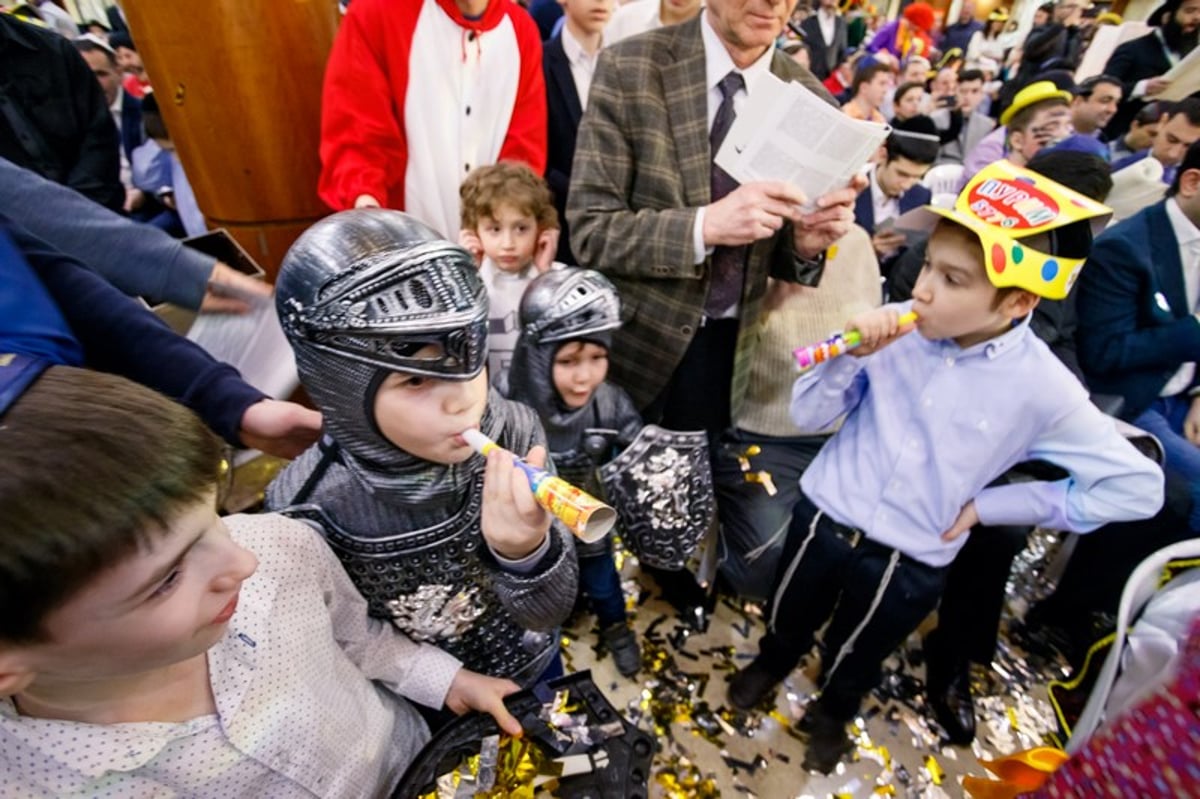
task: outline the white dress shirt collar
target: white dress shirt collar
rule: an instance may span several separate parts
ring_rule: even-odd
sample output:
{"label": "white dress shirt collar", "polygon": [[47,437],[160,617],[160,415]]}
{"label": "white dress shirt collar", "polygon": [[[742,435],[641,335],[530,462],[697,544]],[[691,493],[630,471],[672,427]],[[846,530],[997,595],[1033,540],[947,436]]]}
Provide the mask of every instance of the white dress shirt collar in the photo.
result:
{"label": "white dress shirt collar", "polygon": [[1165,203],[1165,209],[1176,239],[1181,254],[1186,253],[1190,247],[1200,241],[1200,230],[1184,213],[1175,198],[1170,198]]}
{"label": "white dress shirt collar", "polygon": [[[725,46],[709,22],[707,11],[701,11],[701,31],[705,54],[706,76],[706,86],[711,96],[714,91],[719,92],[718,85],[730,71],[739,71],[743,75],[746,86],[746,94],[752,93],[756,84],[769,73],[771,61],[775,50],[773,46],[767,48],[763,55],[745,69],[738,69],[734,64]],[[716,110],[710,102],[710,126]]]}
{"label": "white dress shirt collar", "polygon": [[872,164],[868,170],[869,184],[873,208],[874,223],[876,227],[888,219],[899,216],[899,197],[891,197],[887,195],[879,184],[877,175],[878,165]]}
{"label": "white dress shirt collar", "polygon": [[600,48],[590,54],[586,52],[582,45],[571,33],[568,28],[564,25],[561,31],[561,38],[564,51],[570,66],[572,76],[582,108],[586,110],[588,96]]}
{"label": "white dress shirt collar", "polygon": [[826,46],[833,45],[836,28],[837,12],[831,9],[820,8],[817,12],[817,18],[822,37]]}
{"label": "white dress shirt collar", "polygon": [[[1176,240],[1182,269],[1182,279],[1184,286],[1188,313],[1196,313],[1200,308],[1200,230],[1183,212],[1175,198],[1170,198],[1164,204],[1166,212]],[[1194,380],[1196,365],[1192,360],[1182,364],[1160,391],[1160,396],[1172,396],[1187,390]],[[1155,299],[1165,304],[1166,298],[1160,293]]]}

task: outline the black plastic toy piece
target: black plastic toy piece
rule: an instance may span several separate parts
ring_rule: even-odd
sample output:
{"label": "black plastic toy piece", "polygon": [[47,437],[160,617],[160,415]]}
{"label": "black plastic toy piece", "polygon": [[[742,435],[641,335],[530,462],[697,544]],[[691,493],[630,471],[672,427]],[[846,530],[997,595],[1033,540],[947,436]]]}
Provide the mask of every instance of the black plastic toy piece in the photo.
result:
{"label": "black plastic toy piece", "polygon": [[[552,794],[561,799],[646,799],[654,741],[648,734],[636,728],[622,717],[593,682],[589,670],[563,677],[510,696],[504,701],[509,710],[523,725],[526,739],[538,742],[548,759],[577,753],[579,744],[566,748],[537,715],[544,705],[553,700],[556,691],[567,690],[574,713],[586,713],[588,727],[620,722],[623,733],[588,747],[587,752],[595,762],[599,752],[607,757],[607,763],[591,772],[558,778],[558,786]],[[454,720],[440,730],[412,763],[392,795],[392,799],[412,799],[436,790],[437,777],[456,769],[465,758],[479,753],[482,739],[500,732],[492,716],[478,712],[472,712]]]}

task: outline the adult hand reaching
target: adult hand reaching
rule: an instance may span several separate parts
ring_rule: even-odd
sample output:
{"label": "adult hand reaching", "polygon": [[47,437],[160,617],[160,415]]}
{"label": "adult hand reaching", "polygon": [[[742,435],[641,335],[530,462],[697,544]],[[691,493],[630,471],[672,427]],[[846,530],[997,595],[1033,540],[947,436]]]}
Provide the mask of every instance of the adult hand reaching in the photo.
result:
{"label": "adult hand reaching", "polygon": [[322,421],[320,413],[295,403],[268,399],[264,399],[248,407],[242,418],[239,433],[244,445],[278,457],[295,458],[315,442],[320,434]]}
{"label": "adult hand reaching", "polygon": [[246,313],[255,302],[267,302],[272,295],[273,289],[271,285],[262,280],[242,273],[222,262],[217,262],[209,277],[207,291],[200,307],[201,311],[211,313]]}

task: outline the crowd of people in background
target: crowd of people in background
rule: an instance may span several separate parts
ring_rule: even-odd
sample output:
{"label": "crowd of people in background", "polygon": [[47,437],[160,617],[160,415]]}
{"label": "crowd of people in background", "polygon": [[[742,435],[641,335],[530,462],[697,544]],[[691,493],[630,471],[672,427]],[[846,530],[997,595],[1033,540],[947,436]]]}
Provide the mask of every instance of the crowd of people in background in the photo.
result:
{"label": "crowd of people in background", "polygon": [[[580,545],[516,488],[510,455],[474,459],[458,433],[472,425],[538,465],[548,456],[584,484],[650,427],[703,432],[715,490],[719,560],[715,576],[642,565],[684,617],[706,612],[721,593],[768,608],[761,655],[731,681],[730,704],[754,709],[813,646],[816,629],[833,613],[822,654],[829,680],[800,731],[812,741],[805,766],[828,774],[848,751],[845,727],[879,677],[879,662],[941,601],[937,628],[925,638],[929,704],[951,743],[967,745],[976,737],[970,668],[992,662],[1010,567],[1037,524],[1083,533],[1057,593],[1027,614],[1025,636],[1080,663],[1089,645],[1112,626],[1122,583],[1138,560],[1164,545],[1200,535],[1200,96],[1166,99],[1169,73],[1200,41],[1200,0],[1167,0],[1148,17],[1149,32],[1119,44],[1094,75],[1077,73],[1099,28],[1122,18],[1084,0],[978,13],[974,0],[952,3],[953,16],[917,0],[888,15],[866,0],[451,0],[346,0],[322,85],[319,196],[335,214],[309,230],[285,260],[276,300],[313,409],[263,396],[226,367],[162,329],[124,294],[234,314],[272,290],[178,243],[208,228],[186,173],[206,165],[178,151],[119,5],[101,19],[76,19],[54,0],[0,8],[0,350],[39,362],[11,393],[0,380],[0,415],[52,427],[37,403],[82,402],[121,431],[123,404],[152,407],[151,422],[170,425],[190,463],[145,462],[192,485],[138,504],[126,485],[103,487],[139,524],[186,532],[235,564],[209,570],[227,600],[260,564],[271,580],[332,596],[320,624],[303,622],[319,603],[297,599],[238,612],[292,629],[347,678],[333,699],[366,707],[366,735],[405,741],[385,763],[346,765],[314,743],[335,784],[276,752],[297,740],[256,704],[229,711],[234,694],[269,698],[320,681],[315,670],[267,685],[231,671],[192,701],[162,700],[180,664],[250,659],[255,640],[156,645],[134,648],[162,671],[146,689],[119,658],[102,659],[106,689],[143,688],[158,704],[125,704],[85,691],[69,660],[103,647],[63,632],[64,619],[87,619],[77,591],[100,564],[145,581],[150,547],[97,539],[38,608],[32,628],[0,625],[0,795],[33,783],[47,795],[77,787],[106,764],[49,761],[77,723],[172,722],[159,760],[123,755],[130,778],[185,785],[199,757],[226,757],[233,765],[199,794],[225,797],[275,779],[324,795],[362,795],[396,780],[421,741],[453,711],[485,710],[511,730],[502,695],[561,672],[557,630],[577,602],[598,614],[597,638],[627,678],[642,667],[609,540]],[[713,158],[740,111],[771,76],[800,86],[853,119],[888,127],[883,144],[848,184],[811,198],[784,182],[737,183]],[[1059,296],[1003,287],[1004,259],[963,229],[905,227],[920,209],[961,207],[976,175],[1051,181],[1098,220],[1105,201],[1120,213],[1096,238],[1082,221],[1045,235],[1046,282],[1067,262],[1083,265]],[[268,492],[267,506],[308,524],[262,516],[213,534],[209,446],[194,420],[131,385],[79,377],[80,365],[120,374],[183,403],[228,443],[297,458]],[[976,315],[919,366],[900,360],[914,334],[836,385],[793,381],[790,349],[851,322],[873,352],[908,332],[898,310],[969,304]],[[925,513],[885,521],[897,480],[880,479],[877,498],[844,497],[832,476],[864,458],[859,443],[902,451],[923,481],[906,498],[921,509],[959,490],[969,463],[985,487],[944,519],[926,513],[935,545],[887,535]],[[1038,429],[1015,461],[969,459],[970,449],[1022,439],[984,388],[1036,393],[1042,385],[1007,386],[994,365],[1006,349],[1044,377],[1062,403],[1038,405]],[[980,373],[960,397],[990,412],[934,411],[929,395],[857,407],[864,378],[900,387],[905,368],[933,376],[958,359]],[[958,470],[898,439],[903,425],[943,425],[972,439],[937,441]],[[414,564],[469,587],[426,615]],[[0,583],[22,569],[55,568],[54,552],[9,556],[0,542]],[[994,510],[1031,480],[1050,488],[1020,513]],[[1147,433],[1161,444],[1161,473],[1129,441]],[[0,591],[0,608],[38,596],[36,581]],[[350,729],[346,708],[304,708],[335,729]],[[25,482],[0,470],[0,499],[46,485]],[[374,681],[425,707],[374,696]],[[65,643],[39,649],[43,619]],[[227,713],[234,729],[186,725]],[[781,490],[747,482],[749,461]],[[99,751],[117,759],[120,742],[99,732]],[[285,663],[263,646],[264,664],[283,674]],[[146,593],[168,596],[167,569]],[[26,735],[29,718],[61,722]],[[68,424],[49,444],[82,435]],[[190,692],[210,675],[186,672]],[[382,251],[396,269],[376,274]]]}

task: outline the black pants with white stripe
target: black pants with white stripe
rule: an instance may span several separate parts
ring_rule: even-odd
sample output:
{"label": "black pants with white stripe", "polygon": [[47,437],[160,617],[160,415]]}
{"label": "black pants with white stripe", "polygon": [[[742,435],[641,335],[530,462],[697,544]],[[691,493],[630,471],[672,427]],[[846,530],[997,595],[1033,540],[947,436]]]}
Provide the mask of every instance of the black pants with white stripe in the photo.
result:
{"label": "black pants with white stripe", "polygon": [[857,531],[835,523],[803,496],[797,504],[773,586],[768,631],[760,643],[760,661],[773,674],[782,680],[811,648],[815,634],[828,620],[829,624],[823,636],[823,661],[820,704],[829,717],[849,721],[858,711],[862,700],[879,683],[882,663],[938,604],[949,568],[930,566],[868,539]]}

